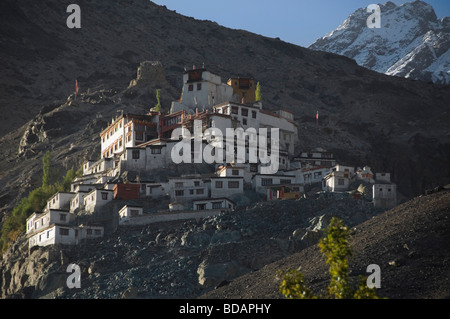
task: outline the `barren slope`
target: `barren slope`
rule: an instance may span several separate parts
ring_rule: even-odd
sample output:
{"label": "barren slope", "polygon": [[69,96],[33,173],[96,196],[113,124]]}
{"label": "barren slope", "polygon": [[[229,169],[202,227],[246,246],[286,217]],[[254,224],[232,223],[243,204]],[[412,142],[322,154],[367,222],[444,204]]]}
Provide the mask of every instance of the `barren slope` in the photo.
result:
{"label": "barren slope", "polygon": [[[371,264],[378,264],[381,268],[381,284],[382,288],[378,290],[378,295],[383,297],[405,299],[450,298],[450,212],[450,191],[444,191],[431,195],[416,198],[381,215],[375,217],[357,227],[352,244],[353,257],[350,264],[352,278],[360,275],[367,276],[366,267]],[[301,266],[306,280],[315,291],[320,291],[328,285],[328,269],[317,246],[313,246],[277,262],[270,264],[256,272],[242,276],[226,286],[205,294],[202,298],[282,298],[278,292],[279,281],[275,278],[277,270],[295,269]]]}

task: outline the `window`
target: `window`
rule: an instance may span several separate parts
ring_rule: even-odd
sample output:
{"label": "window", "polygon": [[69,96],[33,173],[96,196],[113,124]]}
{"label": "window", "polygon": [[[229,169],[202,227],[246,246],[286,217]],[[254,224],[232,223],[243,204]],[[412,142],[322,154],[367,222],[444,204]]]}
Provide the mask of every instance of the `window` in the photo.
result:
{"label": "window", "polygon": [[322,172],[315,172],[314,174],[314,178],[318,178],[322,176]]}
{"label": "window", "polygon": [[197,204],[196,207],[197,205],[197,210],[206,210],[206,204]]}
{"label": "window", "polygon": [[183,188],[184,184],[183,182],[176,182],[175,184],[175,188]]}
{"label": "window", "polygon": [[234,106],[232,106],[231,113],[234,114],[238,114],[238,107]]}
{"label": "window", "polygon": [[197,89],[199,92],[202,88],[202,85],[203,84],[199,83],[197,85]]}
{"label": "window", "polygon": [[87,229],[86,232],[87,235],[92,235],[92,229]]}
{"label": "window", "polygon": [[66,221],[66,216],[67,218],[66,214],[60,214],[60,221]]}
{"label": "window", "polygon": [[280,184],[291,184],[292,181],[289,179],[281,179],[280,182]]}
{"label": "window", "polygon": [[101,234],[101,230],[99,229],[95,229],[94,231],[95,235],[100,236]]}
{"label": "window", "polygon": [[223,188],[223,182],[221,181],[216,181],[215,186],[215,187],[220,189]]}
{"label": "window", "polygon": [[243,125],[247,125],[247,120],[245,117],[243,120]]}
{"label": "window", "polygon": [[258,165],[256,164],[251,164],[250,167],[250,171],[253,172],[258,172]]}
{"label": "window", "polygon": [[235,169],[232,170],[232,175],[235,176],[239,176],[239,170]]}
{"label": "window", "polygon": [[263,178],[262,181],[262,186],[268,186],[273,184],[273,182],[271,178]]}
{"label": "window", "polygon": [[152,148],[151,151],[152,154],[161,154],[161,148]]}
{"label": "window", "polygon": [[228,188],[232,189],[236,189],[239,188],[240,183],[238,182],[240,181],[229,181],[228,184]]}
{"label": "window", "polygon": [[189,91],[193,91],[193,86],[191,83],[188,88]]}
{"label": "window", "polygon": [[190,191],[189,189],[189,194],[192,195],[194,195],[194,191],[192,188]]}
{"label": "window", "polygon": [[212,204],[212,208],[214,209],[218,209],[222,208],[222,202],[216,202]]}
{"label": "window", "polygon": [[341,186],[345,184],[345,183],[344,179],[338,179],[338,185],[342,185]]}
{"label": "window", "polygon": [[60,228],[59,231],[60,235],[63,236],[68,236],[69,234],[69,229],[64,228]]}
{"label": "window", "polygon": [[184,196],[184,191],[182,190],[176,190],[175,192],[175,196]]}
{"label": "window", "polygon": [[248,115],[248,109],[244,108],[242,108],[241,111],[241,115],[247,117]]}
{"label": "window", "polygon": [[139,150],[133,150],[132,153],[132,159],[138,159],[140,158],[140,154]]}
{"label": "window", "polygon": [[47,231],[47,239],[50,238],[50,231]]}
{"label": "window", "polygon": [[200,182],[198,181],[194,181],[194,186],[196,187],[200,186]]}
{"label": "window", "polygon": [[108,193],[103,192],[101,193],[102,199],[103,200],[107,200],[108,198]]}
{"label": "window", "polygon": [[139,215],[139,210],[135,209],[131,209],[130,212],[131,216],[134,217]]}
{"label": "window", "polygon": [[136,140],[142,141],[144,139],[143,134],[143,132],[137,131],[136,132]]}
{"label": "window", "polygon": [[197,189],[196,192],[197,195],[203,195],[204,193],[204,189]]}

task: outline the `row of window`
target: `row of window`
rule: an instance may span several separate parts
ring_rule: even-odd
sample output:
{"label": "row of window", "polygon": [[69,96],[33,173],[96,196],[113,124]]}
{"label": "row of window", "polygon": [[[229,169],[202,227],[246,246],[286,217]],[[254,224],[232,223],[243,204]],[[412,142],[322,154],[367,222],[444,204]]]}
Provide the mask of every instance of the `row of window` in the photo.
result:
{"label": "row of window", "polygon": [[107,140],[105,139],[109,139],[113,134],[117,132],[119,128],[122,128],[122,121],[119,122],[119,123],[114,126],[114,128],[113,128],[107,132],[103,138],[103,143]]}
{"label": "row of window", "polygon": [[[212,204],[212,208],[215,209],[221,209],[223,207],[223,203],[221,202],[213,202]],[[197,204],[197,209],[200,210],[206,210],[206,204]]]}
{"label": "row of window", "polygon": [[[273,179],[271,178],[263,178],[261,181],[262,186],[269,186],[274,185],[273,183]],[[292,180],[290,179],[280,179],[280,185],[292,184]]]}
{"label": "row of window", "polygon": [[[197,83],[197,91],[200,91],[202,88],[202,83]],[[191,84],[188,86],[188,90],[191,91],[195,90],[194,89],[194,85],[192,84]]]}
{"label": "row of window", "polygon": [[[89,236],[95,234],[93,235],[100,236],[101,234],[101,230],[99,229],[92,229],[88,228],[87,230],[86,228],[86,234]],[[68,236],[69,234],[69,229],[65,228],[60,228],[59,230],[59,234],[62,236]],[[75,236],[78,236],[78,229],[75,229]],[[48,233],[47,231],[47,235],[48,237]]]}
{"label": "row of window", "polygon": [[[241,115],[245,117],[248,117],[249,115],[249,110],[246,108],[241,108]],[[239,113],[239,107],[237,106],[232,106],[231,111],[232,114],[238,115]],[[255,119],[257,118],[257,111],[252,110],[251,112],[252,114],[252,118]],[[226,114],[227,110],[226,107],[224,111]]]}
{"label": "row of window", "polygon": [[[133,150],[132,153],[132,159],[140,159],[140,150]],[[151,148],[151,154],[157,155],[162,153],[161,148],[157,147],[158,148]]]}
{"label": "row of window", "polygon": [[[203,195],[204,193],[204,189],[199,189],[193,190],[195,189],[190,189],[189,191],[189,195],[195,195],[193,194],[199,195]],[[175,190],[175,195],[176,197],[180,197],[184,196],[185,193],[184,190]]]}

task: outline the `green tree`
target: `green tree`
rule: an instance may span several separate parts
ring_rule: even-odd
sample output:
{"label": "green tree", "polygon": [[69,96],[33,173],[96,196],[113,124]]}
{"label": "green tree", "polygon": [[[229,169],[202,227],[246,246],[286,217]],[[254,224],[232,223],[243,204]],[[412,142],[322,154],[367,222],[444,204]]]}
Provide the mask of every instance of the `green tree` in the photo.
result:
{"label": "green tree", "polygon": [[42,186],[44,187],[48,187],[51,183],[50,166],[51,168],[51,155],[50,151],[47,151],[43,157],[42,161],[43,163],[43,169]]}
{"label": "green tree", "polygon": [[255,99],[258,103],[258,101],[262,101],[262,96],[260,82],[257,82],[257,84],[255,92]]}
{"label": "green tree", "polygon": [[156,90],[156,95],[157,103],[155,107],[155,111],[158,112],[162,111],[161,110],[161,104],[160,100],[161,94],[161,90],[159,89]]}
{"label": "green tree", "polygon": [[360,278],[360,282],[358,288],[354,291],[349,282],[349,268],[348,259],[351,255],[349,241],[351,236],[349,230],[339,218],[333,218],[330,223],[326,231],[325,237],[319,242],[319,246],[326,259],[326,262],[329,266],[329,272],[331,277],[326,296],[319,297],[313,294],[312,290],[305,285],[303,274],[298,270],[288,270],[286,273],[278,272],[282,276],[279,290],[287,299],[314,299],[318,298],[341,299],[378,299],[375,289],[368,288],[364,278]]}
{"label": "green tree", "polygon": [[25,229],[26,219],[34,212],[41,212],[50,197],[57,192],[70,191],[70,187],[72,182],[79,173],[74,171],[73,169],[68,170],[62,181],[57,181],[51,185],[50,169],[51,165],[50,160],[50,152],[46,152],[43,159],[43,171],[42,186],[31,191],[28,196],[21,199],[17,206],[14,207],[10,215],[6,219],[0,231],[0,249],[2,253],[7,249],[11,242],[15,240]]}

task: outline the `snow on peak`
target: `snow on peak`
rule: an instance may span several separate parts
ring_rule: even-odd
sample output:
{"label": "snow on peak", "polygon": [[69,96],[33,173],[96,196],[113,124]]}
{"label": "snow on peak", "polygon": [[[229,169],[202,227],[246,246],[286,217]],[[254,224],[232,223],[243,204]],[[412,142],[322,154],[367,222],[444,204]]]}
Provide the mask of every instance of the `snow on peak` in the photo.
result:
{"label": "snow on peak", "polygon": [[350,15],[338,28],[319,39],[310,46],[311,49],[325,51],[347,56],[353,59],[360,65],[382,73],[399,76],[407,76],[412,78],[441,83],[450,83],[448,67],[450,63],[448,59],[450,47],[449,31],[450,27],[450,20],[447,16],[439,21],[432,6],[420,0],[412,1],[398,6],[389,1],[384,4],[379,4],[381,11],[381,28],[369,28],[366,21],[371,14],[364,8],[360,8]]}

